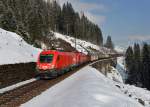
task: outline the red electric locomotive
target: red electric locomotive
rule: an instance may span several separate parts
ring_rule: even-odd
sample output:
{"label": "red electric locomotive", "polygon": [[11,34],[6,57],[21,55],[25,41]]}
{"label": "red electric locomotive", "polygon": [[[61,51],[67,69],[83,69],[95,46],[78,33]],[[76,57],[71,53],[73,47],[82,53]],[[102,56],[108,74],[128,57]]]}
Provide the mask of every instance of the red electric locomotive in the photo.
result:
{"label": "red electric locomotive", "polygon": [[42,78],[47,78],[63,74],[65,72],[63,71],[68,71],[69,69],[77,66],[88,61],[89,61],[89,57],[86,55],[82,53],[76,52],[61,52],[54,50],[49,50],[45,51],[42,51],[39,56],[37,63],[37,69],[38,75]]}

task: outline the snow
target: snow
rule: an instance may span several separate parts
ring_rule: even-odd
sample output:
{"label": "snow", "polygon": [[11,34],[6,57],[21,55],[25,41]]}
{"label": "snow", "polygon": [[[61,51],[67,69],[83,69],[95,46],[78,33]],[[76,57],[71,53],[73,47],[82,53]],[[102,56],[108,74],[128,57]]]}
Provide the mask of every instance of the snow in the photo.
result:
{"label": "snow", "polygon": [[37,59],[38,54],[41,50],[34,47],[26,43],[20,36],[15,33],[4,30],[0,28],[0,65],[7,64],[21,63],[30,62],[35,62]]}
{"label": "snow", "polygon": [[[71,46],[75,48],[75,46],[78,51],[83,53],[88,54],[89,51],[90,53],[94,52],[94,50],[98,51],[104,54],[108,53],[107,54],[112,53],[112,51],[111,50],[104,47],[102,47],[98,46],[86,41],[78,39],[76,39],[73,37],[72,37],[65,35],[59,34],[61,33],[54,32],[55,37],[63,40],[69,43],[70,45],[71,43]],[[75,40],[76,42],[76,46],[75,45]]]}
{"label": "snow", "polygon": [[127,80],[127,75],[125,65],[125,61],[124,57],[118,57],[117,60],[117,64],[116,68],[117,70],[120,74],[124,82],[125,82],[126,78]]}
{"label": "snow", "polygon": [[5,88],[0,89],[0,94],[4,93],[8,91],[10,91],[22,86],[32,82],[36,81],[36,79],[31,79],[29,80],[28,80],[15,84],[11,86],[9,86]]}
{"label": "snow", "polygon": [[[112,81],[113,83],[114,84],[125,94],[128,96],[129,96],[136,101],[140,100],[139,99],[144,103],[145,107],[150,107],[150,91],[146,90],[147,89],[137,87],[132,85],[122,83],[127,79],[127,75],[125,71],[124,61],[124,57],[118,57],[117,60],[117,65],[116,70],[113,66],[111,72],[107,74],[107,77],[115,81]],[[122,80],[124,81],[121,81]]]}
{"label": "snow", "polygon": [[128,96],[132,96],[130,97],[133,98],[133,99],[138,101],[138,99],[142,100],[144,102],[145,106],[146,107],[150,107],[150,91],[147,90],[143,88],[141,88],[131,85],[118,83],[114,83],[121,88],[119,89]]}
{"label": "snow", "polygon": [[117,59],[117,63],[116,68],[112,67],[111,66],[111,70],[107,73],[107,77],[115,81],[119,82],[123,83],[121,82],[125,83],[126,78],[127,80],[127,75],[125,66],[125,62],[124,59],[125,61],[124,57],[118,57]]}
{"label": "snow", "polygon": [[52,87],[48,89],[40,95],[21,105],[21,107],[67,107],[143,107],[141,104],[125,95],[118,89],[112,81],[103,75],[98,71],[90,66],[87,66],[82,69],[68,78],[59,83]]}
{"label": "snow", "polygon": [[120,53],[124,53],[125,51],[125,49],[124,48],[119,46],[115,46],[115,50]]}
{"label": "snow", "polygon": [[123,83],[123,81],[122,77],[119,72],[118,70],[113,67],[111,67],[111,71],[107,73],[107,77],[117,82],[119,82]]}
{"label": "snow", "polygon": [[110,70],[107,74],[107,77],[113,80],[118,82],[125,83],[126,78],[127,80],[127,75],[125,67],[124,63],[125,65],[124,57],[118,57],[117,59],[117,63],[116,68],[112,67],[111,65]]}

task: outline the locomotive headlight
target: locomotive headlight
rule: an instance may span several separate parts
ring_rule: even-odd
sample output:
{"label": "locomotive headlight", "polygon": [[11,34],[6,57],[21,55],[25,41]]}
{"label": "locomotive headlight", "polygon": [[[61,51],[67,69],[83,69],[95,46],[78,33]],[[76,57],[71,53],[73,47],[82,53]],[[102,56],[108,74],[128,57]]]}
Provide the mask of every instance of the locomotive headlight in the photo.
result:
{"label": "locomotive headlight", "polygon": [[54,65],[51,65],[51,68],[54,68]]}

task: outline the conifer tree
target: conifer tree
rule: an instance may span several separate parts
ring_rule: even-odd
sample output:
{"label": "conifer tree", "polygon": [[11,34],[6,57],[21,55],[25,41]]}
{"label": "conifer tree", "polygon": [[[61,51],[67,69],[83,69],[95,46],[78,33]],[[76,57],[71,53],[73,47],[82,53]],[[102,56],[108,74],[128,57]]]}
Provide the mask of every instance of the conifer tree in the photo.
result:
{"label": "conifer tree", "polygon": [[137,84],[137,86],[140,82],[141,84],[141,72],[142,68],[141,63],[141,55],[140,48],[139,44],[136,44],[135,42],[134,47],[134,61],[133,65],[134,63],[134,68],[133,72],[135,72],[135,77],[134,77]]}
{"label": "conifer tree", "polygon": [[126,82],[130,84],[135,84],[137,86],[144,87],[150,90],[150,65],[149,67],[150,63],[150,46],[146,43],[145,42],[142,48],[142,50],[140,50],[140,48],[139,44],[134,44],[134,48],[130,47],[127,49],[125,58],[127,71],[128,71],[128,78]]}
{"label": "conifer tree", "polygon": [[61,7],[56,0],[50,1],[52,0],[47,0],[47,3],[43,0],[1,0],[0,3],[0,27],[1,27],[6,30],[13,31],[17,33],[23,37],[28,43],[35,44],[31,42],[37,42],[37,38],[40,42],[41,40],[45,40],[51,31],[59,32],[64,34],[67,35],[76,37],[84,40],[89,41],[97,45],[101,45],[103,44],[103,40],[102,33],[99,27],[95,24],[90,21],[84,14],[80,17],[78,12],[75,12],[70,2],[65,3],[61,9]]}
{"label": "conifer tree", "polygon": [[1,24],[2,28],[3,28],[10,31],[15,31],[17,29],[17,25],[16,20],[14,16],[12,11],[10,10],[12,9],[5,11],[2,17],[1,18]]}
{"label": "conifer tree", "polygon": [[133,72],[134,68],[134,55],[132,47],[129,46],[126,52],[125,57],[126,65],[128,76],[128,78],[126,82],[132,84],[136,81],[134,81],[135,79],[134,78],[135,74],[134,76],[134,70]]}
{"label": "conifer tree", "polygon": [[142,74],[143,79],[143,83],[146,88],[150,89],[150,52],[149,47],[147,43],[144,43],[143,49],[142,52],[142,56],[143,70],[143,74],[142,72],[143,76]]}
{"label": "conifer tree", "polygon": [[112,41],[111,36],[108,36],[106,42],[104,46],[111,49],[114,49],[114,45]]}

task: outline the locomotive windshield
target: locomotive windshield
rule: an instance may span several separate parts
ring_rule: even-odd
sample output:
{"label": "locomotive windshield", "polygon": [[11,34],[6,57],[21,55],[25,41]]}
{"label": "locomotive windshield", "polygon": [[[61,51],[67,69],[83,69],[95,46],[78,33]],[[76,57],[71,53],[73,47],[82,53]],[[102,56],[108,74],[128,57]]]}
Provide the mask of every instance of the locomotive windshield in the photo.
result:
{"label": "locomotive windshield", "polygon": [[46,55],[40,55],[40,62],[43,63],[51,63],[53,59],[54,54],[53,56],[53,54],[48,54]]}

